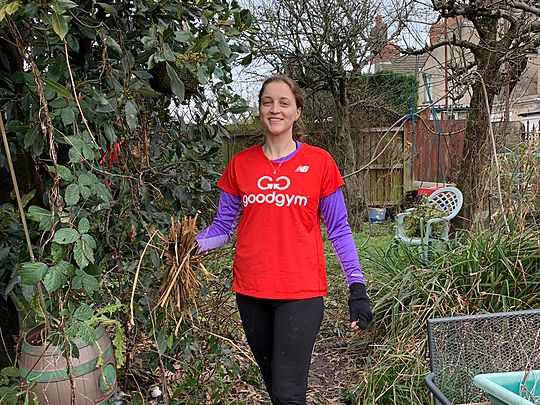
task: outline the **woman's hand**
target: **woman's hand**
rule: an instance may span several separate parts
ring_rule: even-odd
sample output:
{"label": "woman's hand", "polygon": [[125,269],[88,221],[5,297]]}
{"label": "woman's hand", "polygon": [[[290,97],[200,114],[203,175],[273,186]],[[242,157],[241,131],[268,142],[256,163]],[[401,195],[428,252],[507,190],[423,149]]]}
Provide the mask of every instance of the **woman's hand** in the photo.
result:
{"label": "woman's hand", "polygon": [[363,330],[367,329],[372,319],[372,314],[368,296],[366,292],[366,288],[364,284],[360,283],[354,283],[349,286],[350,296],[348,300],[348,304],[350,313],[351,328],[356,330],[361,329]]}

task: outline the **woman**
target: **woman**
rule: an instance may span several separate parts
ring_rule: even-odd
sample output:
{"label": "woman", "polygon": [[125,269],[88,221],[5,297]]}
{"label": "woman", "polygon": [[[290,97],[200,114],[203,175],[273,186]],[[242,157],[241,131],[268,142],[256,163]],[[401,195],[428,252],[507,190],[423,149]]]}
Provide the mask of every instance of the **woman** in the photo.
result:
{"label": "woman", "polygon": [[349,284],[350,294],[349,303],[351,327],[355,329],[366,329],[372,316],[364,281],[347,215],[341,188],[344,182],[333,159],[326,151],[294,140],[293,136],[301,135],[300,119],[304,102],[303,92],[293,80],[285,76],[277,75],[265,80],[259,94],[259,113],[265,136],[264,143],[234,155],[217,186],[222,190],[217,213],[212,224],[197,236],[200,252],[216,248],[226,244],[238,222],[236,253],[233,269],[234,278],[233,287],[247,340],[260,369],[273,404],[305,404],[309,366],[314,344],[323,317],[323,298],[328,292],[320,223],[321,217]]}

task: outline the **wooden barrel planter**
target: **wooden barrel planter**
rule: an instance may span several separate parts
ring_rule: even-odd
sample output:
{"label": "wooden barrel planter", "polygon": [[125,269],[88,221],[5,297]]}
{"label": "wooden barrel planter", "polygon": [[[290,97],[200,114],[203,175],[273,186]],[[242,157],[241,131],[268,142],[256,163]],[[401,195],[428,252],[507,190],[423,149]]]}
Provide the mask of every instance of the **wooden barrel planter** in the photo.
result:
{"label": "wooden barrel planter", "polygon": [[[19,365],[21,378],[34,384],[30,384],[30,390],[38,400],[40,404],[63,405],[70,403],[72,389],[67,369],[66,359],[58,347],[45,345],[40,338],[40,333],[43,329],[43,324],[27,332],[22,344]],[[97,330],[98,339],[92,346],[77,338],[75,342],[79,351],[79,358],[71,358],[71,368],[70,373],[73,379],[75,388],[75,404],[80,405],[92,405],[106,403],[116,389],[116,365],[113,345],[104,327],[100,326]]]}

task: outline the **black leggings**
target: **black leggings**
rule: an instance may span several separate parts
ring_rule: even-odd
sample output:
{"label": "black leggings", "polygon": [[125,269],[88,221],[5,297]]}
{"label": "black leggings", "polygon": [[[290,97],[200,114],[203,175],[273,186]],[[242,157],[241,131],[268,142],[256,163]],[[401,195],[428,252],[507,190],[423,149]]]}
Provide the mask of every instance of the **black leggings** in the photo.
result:
{"label": "black leggings", "polygon": [[263,299],[237,294],[236,298],[244,329],[249,345],[259,366],[269,394],[274,405],[305,405],[309,367],[316,336],[321,325],[323,314],[323,297],[298,300],[285,300]]}

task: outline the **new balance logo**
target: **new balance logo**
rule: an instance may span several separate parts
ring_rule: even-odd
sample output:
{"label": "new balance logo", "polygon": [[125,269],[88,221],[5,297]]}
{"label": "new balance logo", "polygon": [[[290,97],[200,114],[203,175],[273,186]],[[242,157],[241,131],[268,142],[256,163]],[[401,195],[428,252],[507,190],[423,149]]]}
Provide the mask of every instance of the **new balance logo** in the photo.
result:
{"label": "new balance logo", "polygon": [[306,165],[307,166],[304,166],[300,165],[295,171],[295,172],[299,172],[304,173],[308,172],[308,171],[310,167]]}

